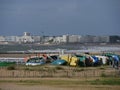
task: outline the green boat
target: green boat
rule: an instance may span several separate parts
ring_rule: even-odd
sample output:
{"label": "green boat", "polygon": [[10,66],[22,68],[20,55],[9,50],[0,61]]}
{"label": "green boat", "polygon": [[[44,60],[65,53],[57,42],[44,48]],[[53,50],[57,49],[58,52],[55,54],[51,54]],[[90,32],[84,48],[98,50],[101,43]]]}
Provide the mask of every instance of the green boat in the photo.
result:
{"label": "green boat", "polygon": [[0,67],[4,66],[8,66],[13,65],[16,63],[14,62],[0,62]]}

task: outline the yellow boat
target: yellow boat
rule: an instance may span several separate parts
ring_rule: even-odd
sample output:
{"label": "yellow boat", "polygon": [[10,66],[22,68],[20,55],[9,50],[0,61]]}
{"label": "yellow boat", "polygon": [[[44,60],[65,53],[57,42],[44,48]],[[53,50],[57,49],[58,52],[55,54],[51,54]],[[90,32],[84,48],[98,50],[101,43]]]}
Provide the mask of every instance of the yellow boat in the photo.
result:
{"label": "yellow boat", "polygon": [[78,58],[76,56],[68,55],[62,55],[64,56],[60,56],[60,58],[68,62],[70,66],[77,66],[78,64]]}

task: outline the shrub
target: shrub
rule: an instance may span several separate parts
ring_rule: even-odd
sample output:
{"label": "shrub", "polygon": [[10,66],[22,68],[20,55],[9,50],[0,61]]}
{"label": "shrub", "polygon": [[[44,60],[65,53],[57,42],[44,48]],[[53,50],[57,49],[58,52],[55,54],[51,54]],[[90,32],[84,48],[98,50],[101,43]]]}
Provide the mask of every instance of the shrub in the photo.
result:
{"label": "shrub", "polygon": [[64,68],[60,66],[56,66],[58,67],[55,67],[55,69],[60,70],[64,70]]}
{"label": "shrub", "polygon": [[107,76],[104,72],[103,74],[102,72],[101,77],[107,77]]}
{"label": "shrub", "polygon": [[105,70],[105,68],[103,67],[101,67],[98,69]]}
{"label": "shrub", "polygon": [[9,66],[8,65],[7,70],[15,70],[15,66]]}
{"label": "shrub", "polygon": [[76,69],[77,72],[85,71],[86,70],[82,68],[80,69]]}
{"label": "shrub", "polygon": [[28,68],[24,68],[24,70],[31,70]]}

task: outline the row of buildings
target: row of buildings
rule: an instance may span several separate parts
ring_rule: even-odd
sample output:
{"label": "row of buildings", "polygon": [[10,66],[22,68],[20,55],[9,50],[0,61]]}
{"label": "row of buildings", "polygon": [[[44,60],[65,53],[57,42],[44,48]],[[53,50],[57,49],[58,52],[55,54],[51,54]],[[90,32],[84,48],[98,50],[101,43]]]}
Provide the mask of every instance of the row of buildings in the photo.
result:
{"label": "row of buildings", "polygon": [[120,36],[99,36],[87,35],[83,36],[79,35],[69,35],[53,36],[33,36],[29,33],[28,32],[24,32],[24,34],[20,36],[0,36],[0,44],[7,44],[11,43],[13,44],[17,43],[19,44],[24,43],[28,43],[43,44],[53,44],[68,43],[120,43]]}

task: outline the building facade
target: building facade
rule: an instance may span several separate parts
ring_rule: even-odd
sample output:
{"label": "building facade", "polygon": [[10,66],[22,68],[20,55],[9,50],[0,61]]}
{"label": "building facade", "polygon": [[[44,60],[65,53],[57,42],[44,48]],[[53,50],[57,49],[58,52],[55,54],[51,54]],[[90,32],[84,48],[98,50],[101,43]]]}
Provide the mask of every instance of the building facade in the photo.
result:
{"label": "building facade", "polygon": [[5,42],[16,43],[32,43],[47,44],[45,43],[49,44],[53,44],[68,43],[120,43],[120,36],[99,36],[87,35],[83,36],[79,35],[70,35],[66,34],[68,35],[54,36],[31,36],[30,33],[26,32],[24,32],[23,36],[0,36],[0,41],[1,43]]}

